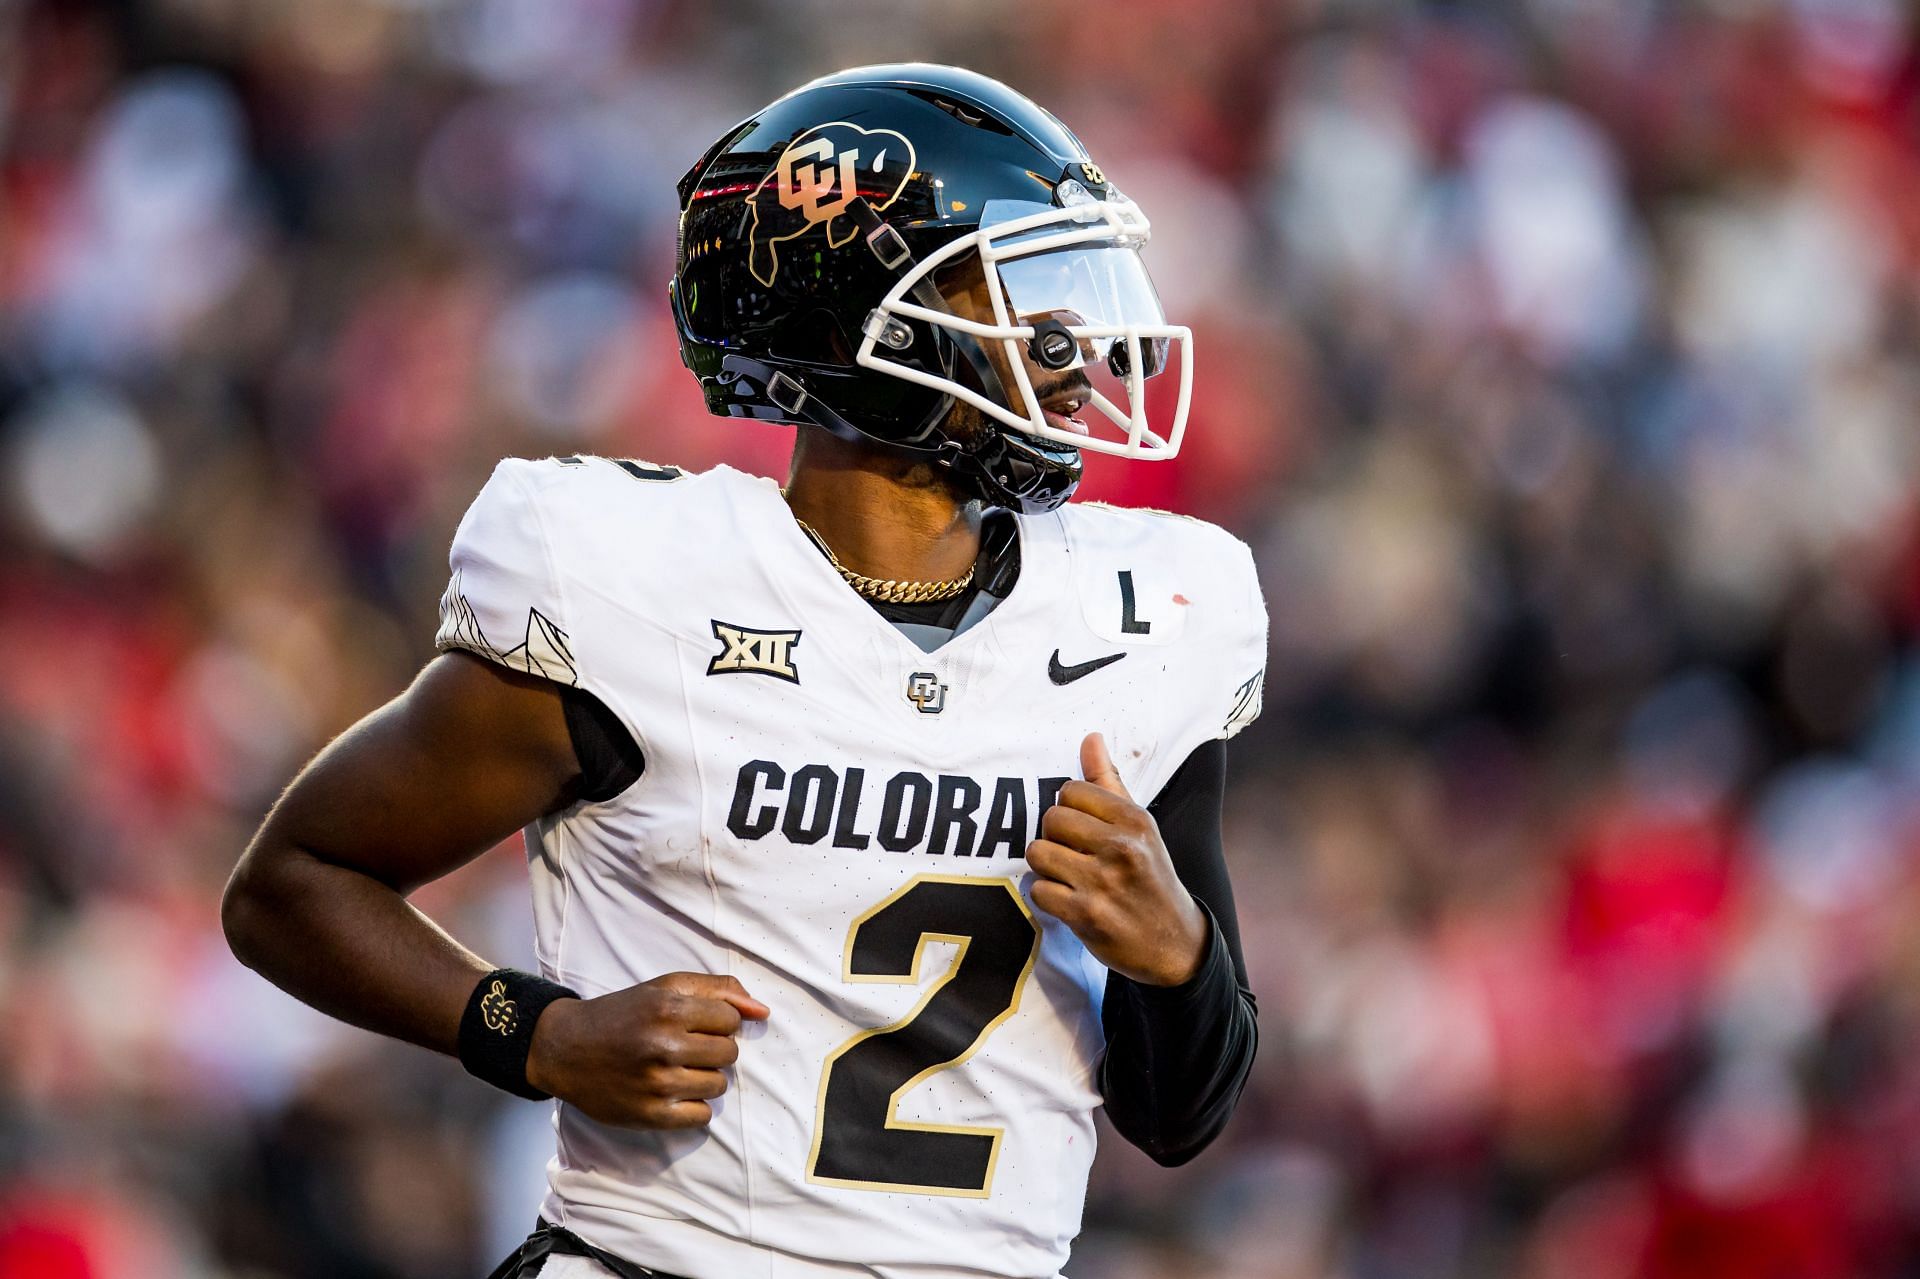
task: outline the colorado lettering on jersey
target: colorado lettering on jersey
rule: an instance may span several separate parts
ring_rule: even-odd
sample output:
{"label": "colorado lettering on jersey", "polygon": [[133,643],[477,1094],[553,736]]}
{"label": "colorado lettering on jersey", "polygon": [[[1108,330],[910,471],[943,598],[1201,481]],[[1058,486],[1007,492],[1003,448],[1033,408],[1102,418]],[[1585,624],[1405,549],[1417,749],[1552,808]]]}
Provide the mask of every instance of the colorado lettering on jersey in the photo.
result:
{"label": "colorado lettering on jersey", "polygon": [[875,843],[887,852],[1020,858],[1036,833],[1039,816],[1052,806],[1068,777],[977,779],[971,776],[900,771],[880,783],[859,766],[838,770],[826,764],[806,764],[791,771],[769,760],[753,760],[740,767],[726,826],[741,840],[758,841],[778,832],[792,844],[812,845],[830,837],[832,848],[863,851]]}

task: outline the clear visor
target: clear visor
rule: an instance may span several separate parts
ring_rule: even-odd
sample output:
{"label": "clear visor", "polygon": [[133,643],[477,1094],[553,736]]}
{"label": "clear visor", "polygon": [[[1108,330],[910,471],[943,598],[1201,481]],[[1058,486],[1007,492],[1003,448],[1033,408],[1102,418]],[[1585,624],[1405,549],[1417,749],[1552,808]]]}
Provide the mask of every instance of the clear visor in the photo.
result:
{"label": "clear visor", "polygon": [[[1165,325],[1164,311],[1140,255],[1138,242],[1122,236],[1050,247],[1075,229],[1055,224],[992,239],[992,255],[1010,315],[1017,324],[1044,317],[1056,318],[1077,332],[1082,362],[1107,364],[1118,377],[1127,375],[1128,349],[1122,338],[1124,328]],[[993,227],[1053,210],[1052,205],[998,199],[985,204],[980,227],[991,236]],[[1154,338],[1140,342],[1144,377],[1156,376],[1167,364],[1167,338]]]}

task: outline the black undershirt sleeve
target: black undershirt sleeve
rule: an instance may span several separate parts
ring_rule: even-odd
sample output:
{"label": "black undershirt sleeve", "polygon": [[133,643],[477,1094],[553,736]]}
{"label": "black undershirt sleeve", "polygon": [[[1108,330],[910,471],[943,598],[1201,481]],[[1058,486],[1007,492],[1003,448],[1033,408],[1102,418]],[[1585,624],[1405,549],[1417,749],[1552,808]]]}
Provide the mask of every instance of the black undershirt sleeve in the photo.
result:
{"label": "black undershirt sleeve", "polygon": [[572,799],[598,803],[616,797],[639,779],[644,769],[644,758],[637,742],[611,709],[591,693],[577,687],[563,686],[561,692],[567,728],[581,773],[572,793]]}
{"label": "black undershirt sleeve", "polygon": [[1120,1134],[1163,1166],[1180,1165],[1200,1153],[1223,1129],[1245,1086],[1257,1048],[1256,1005],[1249,989],[1220,827],[1225,775],[1225,742],[1216,740],[1200,747],[1184,762],[1148,808],[1158,824],[1180,880],[1210,917],[1209,942],[1199,971],[1182,987],[1150,987],[1110,973],[1101,1013],[1108,1047],[1098,1075],[1108,1117]]}

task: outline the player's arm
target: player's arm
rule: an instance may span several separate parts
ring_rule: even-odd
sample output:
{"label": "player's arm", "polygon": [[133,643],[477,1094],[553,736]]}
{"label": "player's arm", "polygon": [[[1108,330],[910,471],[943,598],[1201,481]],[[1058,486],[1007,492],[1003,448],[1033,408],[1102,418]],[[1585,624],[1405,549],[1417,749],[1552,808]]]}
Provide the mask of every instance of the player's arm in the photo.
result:
{"label": "player's arm", "polygon": [[[408,690],[337,739],[303,770],[274,807],[235,869],[222,903],[223,924],[236,956],[297,998],[341,1020],[442,1052],[459,1054],[461,1021],[481,979],[496,967],[467,950],[406,900],[412,890],[465,864],[531,822],[572,802],[581,779],[561,688],[458,652],[431,661]],[[731,1036],[743,1017],[766,1014],[733,979],[692,973],[670,975],[592,1000],[561,999],[538,1017],[526,1066],[527,1082],[609,1122],[664,1128],[704,1123],[736,1051]]]}
{"label": "player's arm", "polygon": [[1227,743],[1213,740],[1194,751],[1148,808],[1181,884],[1206,913],[1210,929],[1200,963],[1186,981],[1176,986],[1153,986],[1111,973],[1101,1008],[1108,1048],[1100,1070],[1100,1085],[1109,1119],[1120,1133],[1163,1165],[1181,1165],[1196,1156],[1223,1131],[1247,1082],[1258,1045],[1255,1001],[1249,987],[1221,830]]}
{"label": "player's arm", "polygon": [[406,900],[415,889],[462,866],[538,817],[567,803],[578,774],[556,685],[452,652],[430,662],[406,691],[337,738],[299,774],[274,806],[235,869],[222,902],[225,931],[236,955],[293,996],[343,1021],[439,1051],[456,1052],[459,1020],[477,980],[494,967],[463,947]]}
{"label": "player's arm", "polygon": [[1258,1046],[1253,1003],[1246,981],[1220,831],[1225,742],[1205,744],[1187,759],[1148,809],[1133,803],[1097,734],[1082,744],[1084,782],[1069,783],[1042,819],[1042,837],[1028,848],[1035,905],[1064,921],[1111,971],[1101,1012],[1108,1045],[1099,1078],[1108,1116],[1122,1135],[1163,1165],[1184,1164],[1219,1134],[1238,1101]]}

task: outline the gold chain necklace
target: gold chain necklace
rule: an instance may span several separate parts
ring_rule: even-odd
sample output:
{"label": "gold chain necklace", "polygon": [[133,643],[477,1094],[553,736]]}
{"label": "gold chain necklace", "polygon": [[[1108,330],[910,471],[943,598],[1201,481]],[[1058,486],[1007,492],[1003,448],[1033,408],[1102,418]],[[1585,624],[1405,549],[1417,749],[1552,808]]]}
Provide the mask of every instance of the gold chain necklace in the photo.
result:
{"label": "gold chain necklace", "polygon": [[794,519],[799,526],[819,548],[833,567],[856,592],[867,599],[890,604],[913,604],[941,602],[955,598],[968,589],[974,579],[974,570],[971,566],[963,576],[947,581],[918,581],[874,578],[857,573],[843,565],[823,538],[808,524],[796,515]]}

